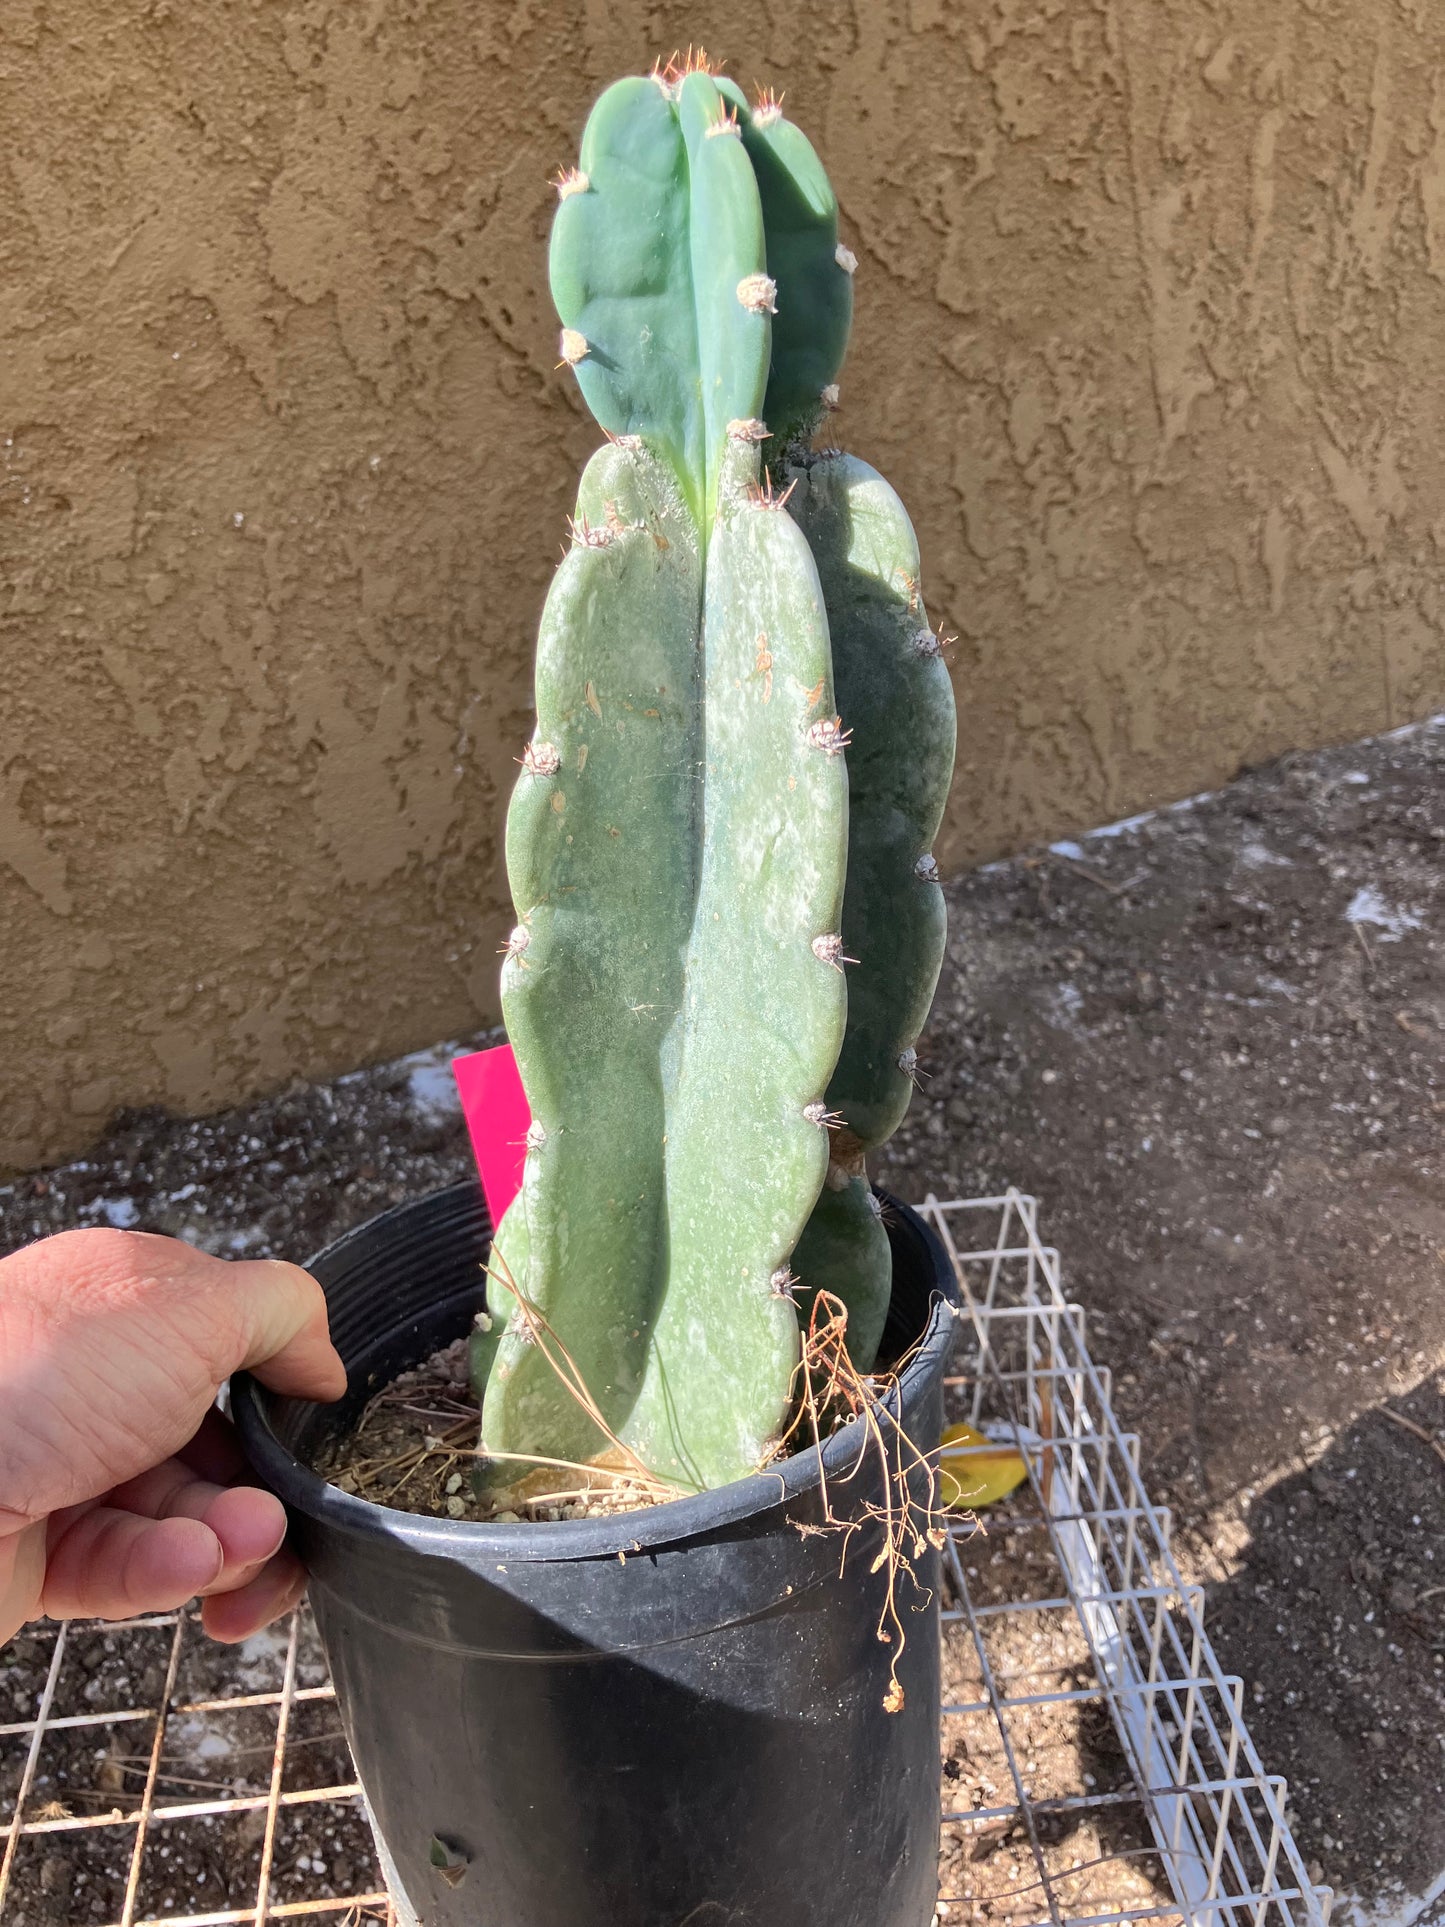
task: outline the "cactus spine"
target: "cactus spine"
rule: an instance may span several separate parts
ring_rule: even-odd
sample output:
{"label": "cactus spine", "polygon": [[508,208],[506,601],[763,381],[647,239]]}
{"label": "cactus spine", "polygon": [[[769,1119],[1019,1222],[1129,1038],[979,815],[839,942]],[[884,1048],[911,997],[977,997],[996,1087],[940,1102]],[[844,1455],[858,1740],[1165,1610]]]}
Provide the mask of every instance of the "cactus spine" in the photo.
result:
{"label": "cactus spine", "polygon": [[[508,813],[507,862],[518,920],[502,966],[503,1009],[533,1113],[522,1190],[498,1230],[490,1332],[473,1341],[488,1477],[510,1482],[520,1455],[605,1461],[615,1439],[679,1487],[718,1486],[756,1467],[785,1426],[801,1344],[788,1260],[812,1254],[803,1286],[839,1289],[870,1363],[887,1298],[886,1245],[862,1173],[862,1154],[894,1127],[906,1099],[879,1054],[917,1034],[936,973],[938,913],[910,868],[931,837],[952,745],[928,725],[929,779],[883,771],[922,685],[897,631],[898,568],[917,569],[905,516],[881,477],[802,453],[836,379],[851,319],[851,259],[838,245],[836,203],[812,147],[766,100],[754,113],[735,87],[704,70],[670,70],[609,87],[589,117],[578,168],[561,178],[550,260],[564,356],[610,442],[587,464],[567,552],[548,595],[537,651],[537,724]],[[591,1391],[606,1431],[571,1398],[524,1328],[509,1283],[541,1311]],[[873,934],[887,928],[878,888],[918,954],[898,985]],[[861,755],[847,728],[867,702],[880,710]],[[834,694],[834,663],[852,684],[847,704]],[[854,930],[875,954],[855,970]],[[883,870],[906,857],[904,884]]]}

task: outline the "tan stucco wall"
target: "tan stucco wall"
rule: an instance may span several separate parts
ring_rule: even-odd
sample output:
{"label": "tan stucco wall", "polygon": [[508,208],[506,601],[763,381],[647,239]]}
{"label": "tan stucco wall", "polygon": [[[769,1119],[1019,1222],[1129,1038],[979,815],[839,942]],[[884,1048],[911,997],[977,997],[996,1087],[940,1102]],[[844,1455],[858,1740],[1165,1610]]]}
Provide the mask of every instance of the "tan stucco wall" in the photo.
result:
{"label": "tan stucco wall", "polygon": [[1399,723],[1445,696],[1439,569],[1445,534],[1445,12],[1432,0],[856,0],[640,6],[597,0],[3,0],[0,31],[0,1165],[27,1165],[79,1148],[122,1102],[195,1109],[455,1032],[491,1013],[504,910],[497,833],[526,716],[529,645],[577,469],[595,439],[558,372],[544,270],[550,169],[571,157],[587,102],[601,82],[700,36],[742,80],[772,79],[829,160],[861,267],[842,433],[895,478],[918,519],[932,607],[957,629],[962,758],[943,860],[958,863],[1198,789],[1273,751]]}

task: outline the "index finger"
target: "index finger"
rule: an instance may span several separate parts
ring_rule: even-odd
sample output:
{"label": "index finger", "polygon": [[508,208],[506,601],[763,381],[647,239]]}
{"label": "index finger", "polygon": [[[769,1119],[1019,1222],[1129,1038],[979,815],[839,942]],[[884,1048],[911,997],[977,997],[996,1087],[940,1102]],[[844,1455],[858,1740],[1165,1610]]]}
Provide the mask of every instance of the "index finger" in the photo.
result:
{"label": "index finger", "polygon": [[6,1529],[4,1508],[21,1521],[93,1498],[176,1453],[194,1436],[221,1383],[242,1366],[280,1393],[331,1402],[346,1390],[346,1370],[329,1340],[326,1300],[318,1282],[298,1266],[274,1260],[223,1262],[176,1240],[132,1231],[93,1228],[62,1233],[0,1260],[0,1537]]}

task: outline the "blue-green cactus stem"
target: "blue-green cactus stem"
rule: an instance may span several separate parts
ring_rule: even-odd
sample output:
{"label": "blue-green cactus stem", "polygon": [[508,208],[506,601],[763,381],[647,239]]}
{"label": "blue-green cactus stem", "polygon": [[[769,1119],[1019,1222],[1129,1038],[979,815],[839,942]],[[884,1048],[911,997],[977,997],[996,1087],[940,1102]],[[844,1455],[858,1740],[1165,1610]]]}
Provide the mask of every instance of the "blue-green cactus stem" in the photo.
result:
{"label": "blue-green cactus stem", "polygon": [[[504,1012],[534,1116],[522,1191],[497,1241],[518,1286],[547,1318],[592,1391],[610,1429],[657,1474],[685,1486],[719,1485],[754,1468],[784,1425],[800,1347],[795,1308],[772,1284],[804,1226],[827,1167],[829,1133],[823,1095],[843,1038],[844,980],[813,948],[840,923],[847,835],[847,795],[821,592],[806,540],[785,511],[756,488],[758,449],[741,437],[729,444],[727,480],[702,582],[696,539],[668,467],[641,448],[604,449],[588,468],[576,519],[603,539],[574,545],[550,591],[538,645],[537,733],[508,818],[508,864],[519,921],[503,974]],[[585,1459],[605,1454],[607,1444],[512,1318],[495,1351],[484,1397],[483,1450]],[[493,1315],[508,1311],[494,1283]]]}
{"label": "blue-green cactus stem", "polygon": [[583,135],[579,171],[564,179],[550,246],[550,285],[563,328],[563,351],[598,422],[613,435],[639,435],[670,466],[706,542],[711,531],[729,422],[761,416],[767,378],[774,304],[758,188],[731,105],[710,75],[693,71],[672,85],[657,77],[623,79],[607,89],[593,108]]}
{"label": "blue-green cactus stem", "polygon": [[777,101],[767,92],[751,110],[737,86],[722,79],[717,83],[737,111],[745,148],[757,180],[765,232],[767,271],[776,286],[777,310],[772,326],[771,361],[763,412],[770,434],[769,461],[799,442],[806,442],[837,400],[837,385],[851,330],[855,257],[839,240],[837,200],[824,167],[802,129],[784,117]]}
{"label": "blue-green cactus stem", "polygon": [[[508,815],[507,862],[517,916],[503,969],[503,1008],[532,1112],[522,1188],[497,1233],[489,1329],[473,1337],[472,1366],[483,1401],[483,1475],[510,1484],[529,1456],[606,1463],[628,1453],[680,1488],[718,1486],[764,1462],[788,1422],[801,1348],[790,1258],[810,1290],[825,1284],[847,1302],[855,1363],[871,1362],[889,1297],[890,1259],[863,1161],[903,1115],[911,1052],[938,969],[943,916],[930,850],[952,759],[952,699],[917,597],[917,551],[901,505],[875,472],[845,457],[807,458],[806,441],[832,399],[850,324],[852,259],[837,237],[837,204],[813,149],[768,96],[751,109],[733,84],[691,67],[609,87],[589,117],[578,167],[561,178],[550,260],[564,356],[612,443],[587,465],[573,537],[545,604],[537,652],[537,722]],[[517,1309],[516,1293],[539,1312],[591,1393],[601,1423],[570,1396]],[[801,461],[791,503],[760,483],[763,449],[775,479],[788,449]]]}
{"label": "blue-green cactus stem", "polygon": [[[832,452],[807,458],[788,473],[795,484],[788,503],[814,554],[827,607],[839,704],[852,723],[848,876],[841,934],[848,964],[848,1030],[827,1098],[844,1123],[834,1147],[839,1190],[825,1190],[795,1266],[805,1286],[826,1285],[849,1305],[854,1363],[870,1362],[888,1306],[880,1236],[869,1230],[841,1179],[862,1177],[865,1158],[898,1128],[913,1092],[917,1038],[927,1018],[942,961],[947,913],[932,850],[950,785],[955,747],[955,704],[939,636],[929,627],[919,588],[920,565],[916,539],[902,502],[882,476],[855,456]],[[838,1229],[845,1210],[862,1229],[851,1248]]]}

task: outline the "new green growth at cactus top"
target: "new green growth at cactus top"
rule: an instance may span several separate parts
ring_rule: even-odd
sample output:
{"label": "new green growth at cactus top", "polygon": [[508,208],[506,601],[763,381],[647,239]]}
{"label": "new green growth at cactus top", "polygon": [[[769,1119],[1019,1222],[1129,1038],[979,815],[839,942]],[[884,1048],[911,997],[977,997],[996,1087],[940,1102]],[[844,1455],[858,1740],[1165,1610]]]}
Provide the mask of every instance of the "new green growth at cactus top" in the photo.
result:
{"label": "new green growth at cactus top", "polygon": [[[615,1440],[679,1490],[719,1486],[759,1467],[787,1425],[810,1295],[824,1287],[845,1302],[853,1363],[872,1366],[890,1294],[890,1252],[864,1163],[902,1119],[944,943],[944,908],[931,849],[952,770],[954,719],[950,682],[920,598],[917,544],[898,496],[866,462],[810,443],[831,408],[851,320],[854,256],[839,242],[836,199],[811,144],[768,95],[753,107],[731,81],[693,61],[608,87],[588,118],[578,166],[561,176],[550,258],[563,355],[607,438],[583,472],[568,551],[547,596],[536,653],[536,726],[511,803],[505,848],[517,919],[502,968],[503,1011],[532,1111],[522,1188],[498,1230],[486,1330],[472,1340],[485,1476],[508,1483],[527,1457],[606,1462]],[[543,1316],[588,1388],[605,1430],[567,1390],[525,1326],[516,1293]]]}

